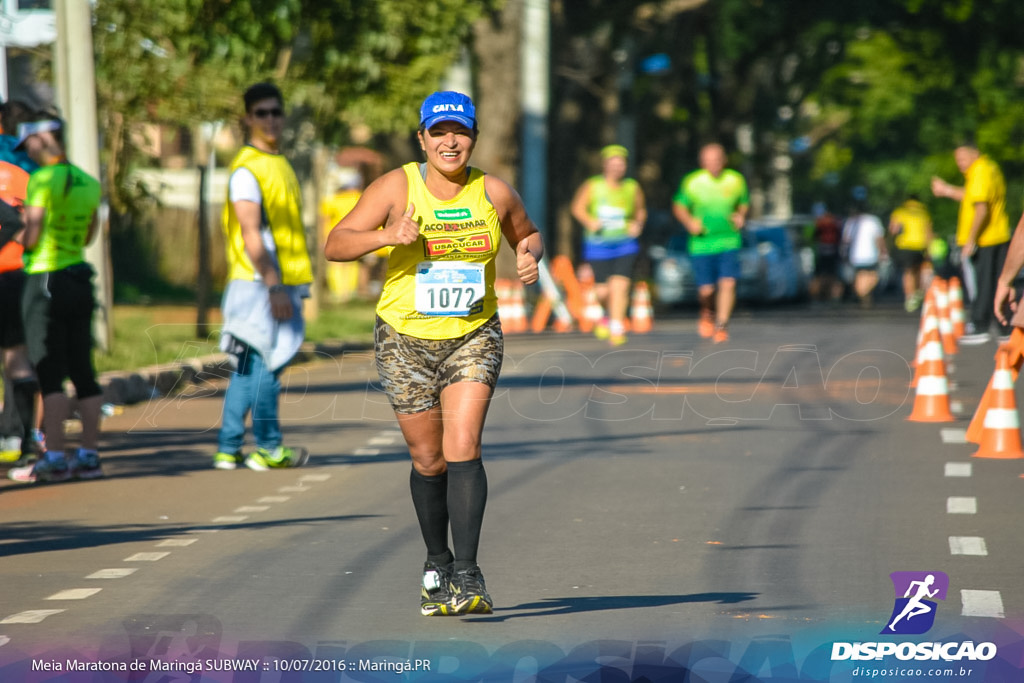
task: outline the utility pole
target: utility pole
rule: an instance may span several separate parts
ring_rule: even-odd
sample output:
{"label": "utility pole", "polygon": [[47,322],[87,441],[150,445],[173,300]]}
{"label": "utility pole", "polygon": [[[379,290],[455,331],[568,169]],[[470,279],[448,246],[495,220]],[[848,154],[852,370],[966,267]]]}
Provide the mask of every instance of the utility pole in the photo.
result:
{"label": "utility pole", "polygon": [[[75,164],[94,177],[101,178],[100,173],[95,78],[95,58],[93,49],[91,3],[87,0],[55,0],[55,11],[57,38],[54,48],[56,87],[59,106],[67,123],[66,140],[68,157]],[[99,232],[93,242],[86,249],[86,257],[96,270],[96,291],[100,314],[94,321],[94,335],[98,348],[109,351],[113,332],[112,313],[112,279],[110,270],[108,225],[105,203],[100,212]]]}
{"label": "utility pole", "polygon": [[528,213],[544,234],[548,221],[547,190],[547,134],[548,130],[550,49],[549,45],[550,25],[550,8],[548,0],[524,0],[522,32],[521,61],[522,84],[521,97],[523,121],[522,128],[522,155],[520,177],[521,194]]}

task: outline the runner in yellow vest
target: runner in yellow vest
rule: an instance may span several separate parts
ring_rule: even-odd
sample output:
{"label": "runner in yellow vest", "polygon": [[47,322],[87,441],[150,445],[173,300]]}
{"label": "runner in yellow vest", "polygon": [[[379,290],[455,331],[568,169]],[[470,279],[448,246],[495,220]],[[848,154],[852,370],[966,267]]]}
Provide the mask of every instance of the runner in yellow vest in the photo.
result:
{"label": "runner in yellow vest", "polygon": [[409,163],[382,176],[368,186],[355,208],[331,231],[324,252],[329,261],[351,261],[383,246],[392,246],[384,288],[377,307],[376,347],[377,369],[413,459],[409,485],[427,552],[421,589],[421,613],[425,616],[492,612],[492,602],[476,559],[488,483],[481,459],[481,438],[486,414],[502,362],[503,342],[494,289],[495,259],[503,236],[515,250],[519,279],[525,284],[536,282],[543,249],[541,237],[517,193],[506,183],[469,165],[478,132],[473,101],[463,94],[447,91],[432,94],[421,105],[418,138],[426,163]]}
{"label": "runner in yellow vest", "polygon": [[890,216],[889,231],[894,237],[894,259],[902,271],[903,286],[905,298],[905,311],[910,312],[917,311],[923,300],[923,293],[921,283],[921,271],[926,258],[926,251],[933,238],[931,217],[927,209],[917,195],[911,194],[906,201],[894,210]]}

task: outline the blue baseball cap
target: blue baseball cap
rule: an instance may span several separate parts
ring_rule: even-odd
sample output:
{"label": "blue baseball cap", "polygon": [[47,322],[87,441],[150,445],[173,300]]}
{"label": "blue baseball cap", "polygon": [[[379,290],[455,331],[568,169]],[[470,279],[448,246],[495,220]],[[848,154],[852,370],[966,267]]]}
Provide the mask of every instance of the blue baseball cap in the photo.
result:
{"label": "blue baseball cap", "polygon": [[476,127],[475,107],[470,97],[454,91],[439,91],[432,94],[426,98],[421,106],[420,115],[420,124],[427,129],[442,121],[455,121],[471,129]]}
{"label": "blue baseball cap", "polygon": [[62,121],[55,119],[42,120],[19,124],[18,129],[18,140],[14,150],[20,150],[24,145],[28,138],[33,135],[60,130],[62,127]]}

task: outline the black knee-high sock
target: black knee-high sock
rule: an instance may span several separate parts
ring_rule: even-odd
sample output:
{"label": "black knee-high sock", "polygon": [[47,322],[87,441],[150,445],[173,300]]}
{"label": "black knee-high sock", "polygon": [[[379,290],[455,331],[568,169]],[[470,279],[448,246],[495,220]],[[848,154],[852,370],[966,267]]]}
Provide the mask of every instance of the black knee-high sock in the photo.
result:
{"label": "black knee-high sock", "polygon": [[28,440],[34,424],[36,397],[39,391],[39,385],[35,377],[30,379],[14,380],[12,390],[17,411],[23,430],[23,438]]}
{"label": "black knee-high sock", "polygon": [[452,556],[448,544],[448,536],[449,516],[447,504],[448,494],[448,472],[434,476],[425,476],[418,473],[413,467],[410,477],[410,487],[413,503],[430,560],[443,564],[451,562]]}
{"label": "black knee-high sock", "polygon": [[477,459],[464,462],[448,462],[448,512],[450,520],[455,558],[455,571],[466,569],[476,564],[478,547],[487,495],[487,479],[482,460]]}

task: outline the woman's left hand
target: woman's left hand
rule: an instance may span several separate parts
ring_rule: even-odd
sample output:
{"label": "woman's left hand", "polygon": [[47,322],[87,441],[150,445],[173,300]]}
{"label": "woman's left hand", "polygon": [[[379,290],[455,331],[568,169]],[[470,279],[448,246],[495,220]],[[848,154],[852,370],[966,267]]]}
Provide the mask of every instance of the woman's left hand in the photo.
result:
{"label": "woman's left hand", "polygon": [[537,259],[529,249],[529,238],[524,238],[517,244],[516,251],[516,257],[517,273],[523,284],[528,285],[535,283],[538,279],[539,275],[538,263]]}

